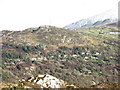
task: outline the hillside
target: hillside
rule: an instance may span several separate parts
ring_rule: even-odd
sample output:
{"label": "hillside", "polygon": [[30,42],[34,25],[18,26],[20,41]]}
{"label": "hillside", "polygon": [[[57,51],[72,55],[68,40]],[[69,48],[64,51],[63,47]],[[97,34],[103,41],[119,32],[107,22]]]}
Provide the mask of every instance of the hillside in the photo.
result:
{"label": "hillside", "polygon": [[118,61],[118,53],[117,55],[118,49],[118,37],[117,39],[118,34],[109,34],[109,32],[117,32],[117,28],[116,27],[112,27],[106,26],[102,25],[104,26],[97,26],[81,28],[79,30],[73,31],[63,29],[52,26],[41,26],[37,28],[29,28],[22,31],[12,31],[6,30],[2,31],[2,35],[0,37],[2,38],[1,42],[2,48],[1,47],[2,55],[2,60],[0,63],[0,67],[2,70],[2,78],[4,83],[8,82],[11,83],[18,83],[19,80],[25,79],[25,80],[29,78],[29,77],[33,77],[39,74],[49,74],[55,77],[76,85],[88,87],[92,85],[95,85],[103,83],[110,83],[117,82],[118,80],[118,74],[119,70]]}

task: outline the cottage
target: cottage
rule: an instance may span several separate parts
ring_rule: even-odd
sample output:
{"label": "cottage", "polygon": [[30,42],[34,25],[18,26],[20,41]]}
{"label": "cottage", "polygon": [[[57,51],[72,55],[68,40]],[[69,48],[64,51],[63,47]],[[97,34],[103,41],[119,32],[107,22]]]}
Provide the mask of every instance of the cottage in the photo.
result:
{"label": "cottage", "polygon": [[74,54],[71,56],[76,57],[79,55]]}
{"label": "cottage", "polygon": [[33,58],[30,60],[36,61],[37,59],[38,58]]}
{"label": "cottage", "polygon": [[98,52],[96,52],[95,55],[100,55],[100,53]]}
{"label": "cottage", "polygon": [[83,55],[86,53],[84,52],[80,53]]}
{"label": "cottage", "polygon": [[84,57],[84,59],[89,59],[89,57]]}

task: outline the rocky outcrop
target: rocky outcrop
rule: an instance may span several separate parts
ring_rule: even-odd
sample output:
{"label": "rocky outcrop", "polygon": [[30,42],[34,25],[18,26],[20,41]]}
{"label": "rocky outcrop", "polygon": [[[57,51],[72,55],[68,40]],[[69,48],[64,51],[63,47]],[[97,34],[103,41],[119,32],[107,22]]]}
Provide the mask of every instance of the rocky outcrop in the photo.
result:
{"label": "rocky outcrop", "polygon": [[20,81],[19,85],[25,87],[25,86],[37,88],[37,87],[40,88],[78,88],[74,85],[73,84],[69,84],[66,82],[51,75],[47,74],[41,75],[40,74],[35,77],[31,77],[27,79],[29,80],[24,80]]}

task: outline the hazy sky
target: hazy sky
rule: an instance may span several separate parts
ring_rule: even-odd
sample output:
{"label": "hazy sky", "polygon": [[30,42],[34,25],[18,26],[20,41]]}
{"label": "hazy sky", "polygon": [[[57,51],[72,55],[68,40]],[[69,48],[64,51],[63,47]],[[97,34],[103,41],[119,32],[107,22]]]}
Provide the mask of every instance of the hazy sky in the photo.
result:
{"label": "hazy sky", "polygon": [[119,0],[0,0],[0,30],[6,30],[4,29],[13,30],[22,30],[31,27],[38,27],[41,25],[50,25],[59,27],[63,27],[71,23],[79,20],[85,18],[95,15],[110,9],[116,6]]}

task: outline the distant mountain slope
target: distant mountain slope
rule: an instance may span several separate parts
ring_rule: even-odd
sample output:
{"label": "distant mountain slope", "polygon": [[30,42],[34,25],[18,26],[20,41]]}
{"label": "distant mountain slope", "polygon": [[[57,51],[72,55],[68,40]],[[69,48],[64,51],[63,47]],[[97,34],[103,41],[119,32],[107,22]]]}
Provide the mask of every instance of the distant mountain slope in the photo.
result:
{"label": "distant mountain slope", "polygon": [[117,22],[113,22],[113,23],[106,24],[107,26],[116,27],[118,26],[118,23]]}
{"label": "distant mountain slope", "polygon": [[105,12],[91,17],[84,19],[78,21],[64,27],[65,29],[69,29],[72,30],[77,29],[81,27],[83,27],[95,25],[102,25],[114,22],[118,21],[117,20],[117,9],[111,9],[113,10],[109,10]]}

